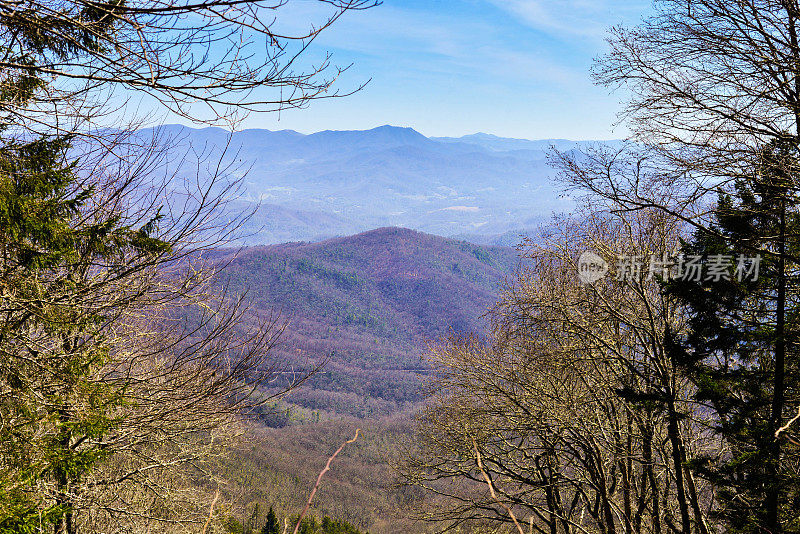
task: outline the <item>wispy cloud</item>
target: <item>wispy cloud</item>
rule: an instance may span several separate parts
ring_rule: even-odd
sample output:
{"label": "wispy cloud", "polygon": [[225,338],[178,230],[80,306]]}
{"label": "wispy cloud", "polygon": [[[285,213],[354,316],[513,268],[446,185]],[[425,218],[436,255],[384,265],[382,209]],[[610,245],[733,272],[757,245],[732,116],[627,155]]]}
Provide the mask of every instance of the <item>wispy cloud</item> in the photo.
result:
{"label": "wispy cloud", "polygon": [[555,35],[580,37],[595,40],[603,38],[609,26],[622,22],[634,22],[651,2],[640,0],[619,0],[615,1],[605,0],[489,0],[495,6],[511,13],[533,28]]}
{"label": "wispy cloud", "polygon": [[[310,51],[312,60],[324,58],[326,50],[333,52],[333,64],[355,66],[338,80],[338,87],[351,90],[370,78],[372,82],[365,90],[349,98],[315,103],[312,110],[286,111],[278,124],[256,116],[249,124],[254,127],[291,128],[308,132],[324,129],[366,128],[388,123],[411,126],[433,135],[455,135],[484,131],[518,137],[604,138],[615,135],[609,131],[619,101],[591,84],[589,73],[592,58],[603,53],[607,27],[621,22],[634,25],[646,12],[651,0],[385,0],[379,8],[347,13],[334,26],[320,35]],[[316,0],[293,0],[279,13],[279,27],[295,33],[325,19],[324,3]]]}
{"label": "wispy cloud", "polygon": [[584,69],[559,60],[559,54],[537,47],[536,43],[509,35],[506,29],[489,21],[455,17],[446,13],[427,12],[387,5],[375,10],[358,14],[345,20],[329,33],[321,36],[319,42],[322,46],[335,48],[386,61],[389,68],[404,69],[407,76],[414,76],[414,72],[458,76],[470,76],[486,80],[527,81],[546,79],[555,84],[573,84],[585,75]]}

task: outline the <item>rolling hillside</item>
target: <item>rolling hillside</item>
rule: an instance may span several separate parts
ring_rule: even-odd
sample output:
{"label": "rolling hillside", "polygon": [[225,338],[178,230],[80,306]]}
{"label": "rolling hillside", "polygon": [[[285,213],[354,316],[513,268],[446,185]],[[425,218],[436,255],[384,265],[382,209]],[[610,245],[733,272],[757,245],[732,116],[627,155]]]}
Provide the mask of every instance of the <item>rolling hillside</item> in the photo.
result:
{"label": "rolling hillside", "polygon": [[353,236],[314,243],[296,243],[243,249],[231,262],[226,275],[229,287],[236,291],[246,291],[260,313],[280,312],[289,323],[275,357],[288,369],[306,369],[324,361],[324,368],[312,378],[309,385],[291,397],[291,401],[310,410],[341,413],[362,417],[391,414],[418,400],[418,379],[426,367],[421,358],[426,348],[426,342],[454,332],[481,331],[485,326],[482,316],[496,300],[503,280],[512,272],[518,260],[516,250],[500,247],[484,247],[399,228],[382,228]]}

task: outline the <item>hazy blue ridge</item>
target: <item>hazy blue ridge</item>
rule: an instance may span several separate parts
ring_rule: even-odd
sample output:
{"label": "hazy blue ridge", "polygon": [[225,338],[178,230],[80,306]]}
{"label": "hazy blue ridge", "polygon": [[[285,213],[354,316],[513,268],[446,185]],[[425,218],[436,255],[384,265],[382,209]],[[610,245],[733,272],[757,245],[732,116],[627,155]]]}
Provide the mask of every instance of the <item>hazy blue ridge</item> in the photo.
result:
{"label": "hazy blue ridge", "polygon": [[137,135],[147,138],[156,135],[167,149],[167,158],[180,177],[212,173],[219,165],[230,178],[243,180],[243,188],[231,206],[232,213],[242,213],[260,206],[245,228],[244,244],[270,244],[288,241],[313,241],[388,226],[400,226],[442,236],[456,235],[482,243],[509,242],[503,237],[523,229],[533,229],[553,214],[572,210],[573,203],[553,177],[555,172],[547,165],[547,151],[553,146],[560,150],[576,150],[597,142],[585,141],[507,139],[484,133],[455,138],[428,138],[413,129],[387,125],[364,131],[324,131],[306,135],[290,130],[277,131],[250,129],[232,133],[219,128],[196,129],[168,124],[157,129],[140,130]]}

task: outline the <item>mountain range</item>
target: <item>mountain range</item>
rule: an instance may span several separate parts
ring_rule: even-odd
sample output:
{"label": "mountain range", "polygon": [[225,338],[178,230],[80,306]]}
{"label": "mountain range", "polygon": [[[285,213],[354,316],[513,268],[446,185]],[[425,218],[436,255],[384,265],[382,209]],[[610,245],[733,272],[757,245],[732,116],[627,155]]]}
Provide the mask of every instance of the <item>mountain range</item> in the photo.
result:
{"label": "mountain range", "polygon": [[[225,169],[230,178],[243,180],[243,191],[231,203],[232,213],[255,211],[246,225],[242,242],[253,245],[282,243],[288,241],[316,241],[387,226],[401,226],[443,236],[456,236],[479,243],[516,243],[520,234],[528,232],[553,213],[569,211],[572,206],[547,163],[547,152],[551,146],[563,151],[574,150],[591,143],[562,140],[524,140],[477,134],[457,138],[427,137],[410,128],[387,126],[361,131],[323,131],[307,135],[289,130],[276,131],[253,129],[233,133],[219,128],[196,129],[168,124],[157,129],[139,130],[139,135],[157,135],[168,149],[179,174],[193,177],[200,167]],[[194,154],[203,154],[199,161],[192,158]]]}

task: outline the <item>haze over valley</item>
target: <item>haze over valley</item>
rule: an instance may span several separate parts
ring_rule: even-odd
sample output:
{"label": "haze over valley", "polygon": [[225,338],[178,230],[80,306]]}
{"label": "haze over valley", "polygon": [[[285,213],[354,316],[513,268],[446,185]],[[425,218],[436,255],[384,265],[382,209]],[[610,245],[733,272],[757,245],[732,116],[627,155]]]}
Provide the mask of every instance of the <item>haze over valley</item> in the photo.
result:
{"label": "haze over valley", "polygon": [[[200,153],[210,162],[221,157],[225,165],[234,165],[233,177],[243,177],[244,189],[233,208],[236,213],[260,206],[246,225],[244,242],[251,245],[272,244],[293,241],[316,241],[335,236],[345,236],[385,226],[404,227],[446,237],[457,236],[479,243],[517,245],[521,234],[534,229],[553,214],[570,210],[573,204],[554,180],[554,173],[547,163],[547,151],[553,146],[562,152],[584,147],[591,142],[508,139],[482,133],[456,138],[429,138],[410,128],[385,126],[363,131],[324,131],[306,135],[293,131],[246,130],[232,134],[220,128],[193,129],[175,125],[162,127],[157,131],[162,143],[169,144],[171,154]],[[191,159],[181,160],[184,174],[195,172]],[[141,135],[152,135],[152,131],[142,131]]]}

